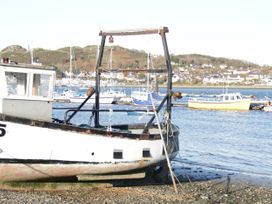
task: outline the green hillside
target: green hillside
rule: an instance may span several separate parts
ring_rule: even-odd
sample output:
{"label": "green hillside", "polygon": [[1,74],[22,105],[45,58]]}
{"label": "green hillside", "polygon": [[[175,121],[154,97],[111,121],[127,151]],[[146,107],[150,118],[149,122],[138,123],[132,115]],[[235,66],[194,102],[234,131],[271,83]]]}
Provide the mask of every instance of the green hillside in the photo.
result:
{"label": "green hillside", "polygon": [[[240,60],[223,58],[218,58],[209,56],[194,54],[188,55],[171,55],[171,59],[173,63],[173,68],[177,67],[189,65],[196,65],[208,64],[219,65],[223,64],[229,67],[231,66],[235,68],[246,67],[259,67],[259,65],[244,61]],[[117,46],[113,46],[113,67],[131,68],[142,67],[146,67],[147,61],[147,54],[143,51],[133,49],[129,49]],[[66,47],[55,50],[48,50],[41,48],[36,48],[33,50],[34,58],[38,59],[43,65],[56,66],[60,71],[64,71],[69,69],[70,57],[70,47]],[[91,45],[84,47],[73,47],[75,58],[75,65],[72,66],[79,70],[84,70],[89,71],[94,70],[96,61],[97,49],[97,45]],[[13,61],[21,63],[30,63],[31,58],[30,53],[27,49],[19,45],[13,45],[7,47],[0,51],[0,58],[9,57]],[[155,56],[153,60],[154,67],[164,67],[164,60],[162,56]],[[106,47],[103,62],[103,66],[108,66],[109,61],[110,47]]]}

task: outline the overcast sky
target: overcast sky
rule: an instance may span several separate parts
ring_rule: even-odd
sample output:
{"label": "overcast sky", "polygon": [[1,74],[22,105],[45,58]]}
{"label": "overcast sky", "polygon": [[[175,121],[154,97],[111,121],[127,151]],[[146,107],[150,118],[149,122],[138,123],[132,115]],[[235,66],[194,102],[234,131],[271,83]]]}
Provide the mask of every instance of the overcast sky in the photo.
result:
{"label": "overcast sky", "polygon": [[[0,0],[1,9],[0,16],[1,21],[0,30],[0,48],[1,50],[7,46],[17,44],[21,45],[27,49],[29,43],[34,47],[40,47],[48,49],[55,49],[70,45],[83,47],[89,45],[97,44],[100,42],[98,35],[100,29],[148,28],[152,27],[167,26],[170,31],[167,37],[170,53],[177,54],[202,54],[220,57],[232,58],[245,60],[260,64],[267,64],[272,65],[272,0],[105,0],[101,1],[95,0]],[[141,43],[134,41],[131,46],[131,41],[120,40],[121,45],[126,47],[145,50],[156,53],[162,53],[162,50],[157,48],[150,40]]]}

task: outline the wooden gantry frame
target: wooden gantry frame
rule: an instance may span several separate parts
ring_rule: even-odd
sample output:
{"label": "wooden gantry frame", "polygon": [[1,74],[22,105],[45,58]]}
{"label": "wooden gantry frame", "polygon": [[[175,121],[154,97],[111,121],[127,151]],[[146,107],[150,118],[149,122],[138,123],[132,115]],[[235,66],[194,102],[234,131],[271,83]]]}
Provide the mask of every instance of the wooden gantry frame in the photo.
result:
{"label": "wooden gantry frame", "polygon": [[[156,112],[159,112],[165,102],[167,103],[167,109],[168,115],[171,120],[171,111],[172,81],[172,69],[170,57],[166,37],[166,33],[169,33],[168,27],[161,27],[156,29],[150,28],[152,29],[138,29],[124,30],[104,31],[100,31],[99,35],[101,36],[101,42],[97,61],[96,68],[96,79],[95,96],[96,100],[95,105],[95,110],[99,110],[94,112],[95,118],[95,127],[100,127],[99,120],[99,111],[100,107],[99,103],[100,87],[100,77],[102,72],[107,72],[111,70],[103,69],[101,68],[102,62],[105,46],[106,39],[107,37],[112,39],[112,36],[120,36],[143,35],[148,35],[157,34],[161,36],[163,46],[164,54],[166,65],[166,69],[155,69],[151,70],[145,69],[128,69],[130,70],[118,69],[112,70],[110,71],[121,72],[125,71],[136,72],[145,72],[160,73],[167,72],[167,93],[165,97],[162,101],[160,105],[157,107]],[[154,115],[147,124],[144,130],[145,133],[156,117]]]}

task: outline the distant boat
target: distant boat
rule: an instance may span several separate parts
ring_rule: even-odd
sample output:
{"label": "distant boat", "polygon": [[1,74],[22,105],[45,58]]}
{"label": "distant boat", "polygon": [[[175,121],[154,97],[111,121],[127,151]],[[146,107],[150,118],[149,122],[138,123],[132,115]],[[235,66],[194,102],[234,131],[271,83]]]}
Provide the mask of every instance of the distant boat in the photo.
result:
{"label": "distant boat", "polygon": [[[152,106],[152,102],[153,99],[153,102],[155,106],[157,106],[159,105],[164,97],[152,89],[151,90],[150,79],[150,75],[148,72],[147,79],[147,87],[145,90],[135,91],[132,92],[131,97],[133,101],[134,105],[145,106]],[[150,70],[150,67],[153,68],[153,64],[151,59],[151,55],[149,53],[147,56],[147,69]],[[152,96],[152,100],[151,97]]]}
{"label": "distant boat", "polygon": [[[112,104],[116,103],[122,98],[126,98],[126,94],[123,92],[112,89],[113,85],[112,77],[110,77],[110,90],[101,92],[100,94],[100,98],[99,103],[102,104]],[[89,96],[85,94],[83,95],[85,96],[77,96],[75,95],[70,97],[69,99],[71,103],[81,103]],[[111,47],[110,51],[109,62],[109,70],[112,70],[112,52],[113,48]],[[93,96],[86,102],[94,104],[95,102],[95,96]],[[99,49],[98,50],[99,52]]]}
{"label": "distant boat", "polygon": [[272,112],[272,106],[271,105],[269,106],[264,106],[263,110],[267,112]]}
{"label": "distant boat", "polygon": [[210,97],[190,98],[188,101],[188,106],[189,108],[200,109],[221,110],[249,110],[251,99],[243,99],[240,93],[225,93],[223,94],[217,95],[214,97]]}
{"label": "distant boat", "polygon": [[263,109],[263,111],[270,112],[272,112],[272,104],[269,100],[264,106]]}
{"label": "distant boat", "polygon": [[53,95],[54,101],[63,101],[70,102],[70,98],[75,96],[76,95],[76,91],[70,89],[66,89],[64,90],[60,93],[54,92]]}
{"label": "distant boat", "polygon": [[[163,98],[163,96],[162,96],[157,93],[153,91],[149,92],[145,91],[134,91],[131,96],[133,101],[134,105],[145,106],[152,106],[152,102],[153,99],[153,101],[155,106],[158,106],[161,102]],[[152,100],[150,99],[152,95]]]}
{"label": "distant boat", "polygon": [[[117,102],[117,98],[115,97],[114,93],[108,92],[101,92],[100,94],[100,98],[99,103],[102,104],[112,104]],[[84,96],[73,96],[69,98],[70,102],[73,103],[81,103],[89,96],[85,94]],[[95,97],[94,95],[86,101],[88,102],[86,103],[89,103],[94,104],[95,102]]]}

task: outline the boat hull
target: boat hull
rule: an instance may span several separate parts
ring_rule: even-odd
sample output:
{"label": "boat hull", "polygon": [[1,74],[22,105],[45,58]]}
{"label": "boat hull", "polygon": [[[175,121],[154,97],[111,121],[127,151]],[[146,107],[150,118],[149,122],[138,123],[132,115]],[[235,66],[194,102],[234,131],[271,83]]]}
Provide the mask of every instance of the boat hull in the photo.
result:
{"label": "boat hull", "polygon": [[218,110],[240,110],[245,111],[249,110],[251,100],[247,100],[246,99],[242,100],[233,102],[222,102],[204,101],[192,101],[194,100],[188,101],[188,107],[190,108],[197,109],[201,109]]}
{"label": "boat hull", "polygon": [[[5,121],[0,121],[1,132],[0,143],[0,180],[5,181],[33,180],[49,178],[66,177],[88,174],[102,174],[117,173],[135,170],[145,168],[151,165],[154,165],[165,160],[165,156],[163,153],[163,142],[159,139],[139,139],[119,136],[115,137],[104,134],[88,133],[88,131],[77,132],[58,128],[39,127],[34,125],[21,124]],[[168,144],[169,155],[173,157],[177,153],[178,149],[174,144],[178,141],[173,141]],[[173,137],[177,140],[178,129]],[[144,151],[149,153],[145,155]]]}
{"label": "boat hull", "polygon": [[263,110],[267,112],[272,112],[272,106],[271,105],[269,106],[265,106],[264,105]]}
{"label": "boat hull", "polygon": [[[99,99],[99,103],[102,104],[112,104],[116,102],[116,99],[113,97],[100,97]],[[72,97],[69,99],[71,103],[81,103],[85,101],[86,97]],[[95,97],[91,97],[87,102],[87,103],[94,104],[95,102]]]}

